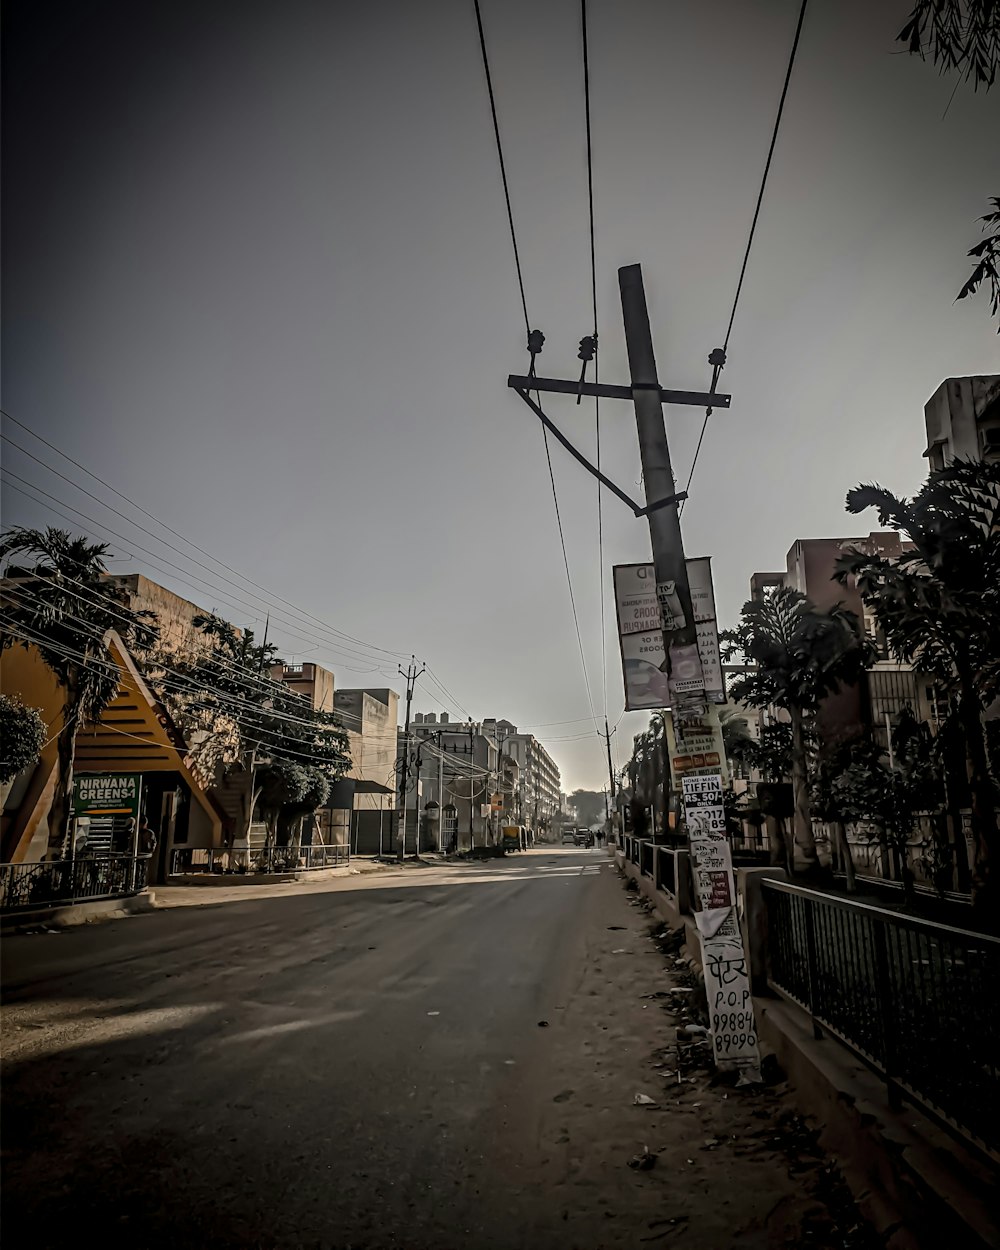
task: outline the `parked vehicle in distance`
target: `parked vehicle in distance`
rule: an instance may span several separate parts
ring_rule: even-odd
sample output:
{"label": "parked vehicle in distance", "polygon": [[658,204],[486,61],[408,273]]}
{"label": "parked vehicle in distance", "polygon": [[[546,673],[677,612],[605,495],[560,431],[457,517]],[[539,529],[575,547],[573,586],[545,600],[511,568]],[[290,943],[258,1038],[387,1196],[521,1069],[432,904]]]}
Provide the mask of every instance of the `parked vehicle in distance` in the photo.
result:
{"label": "parked vehicle in distance", "polygon": [[592,846],[594,840],[592,831],[585,828],[579,828],[574,831],[574,845],[587,847]]}
{"label": "parked vehicle in distance", "polygon": [[563,830],[561,837],[561,845],[576,845],[576,831],[569,828]]}

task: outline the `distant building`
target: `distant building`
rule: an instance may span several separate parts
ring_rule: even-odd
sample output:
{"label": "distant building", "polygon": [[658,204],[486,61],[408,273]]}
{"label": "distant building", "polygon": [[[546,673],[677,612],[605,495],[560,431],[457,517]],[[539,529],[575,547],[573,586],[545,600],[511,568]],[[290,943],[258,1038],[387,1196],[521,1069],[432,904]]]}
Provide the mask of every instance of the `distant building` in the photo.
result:
{"label": "distant building", "polygon": [[832,578],[839,556],[852,547],[899,559],[908,547],[897,532],[872,532],[868,536],[795,540],[787,554],[785,572],[754,573],[750,582],[751,598],[760,599],[778,586],[786,586],[805,594],[822,611],[839,603],[856,614],[876,647],[879,657],[868,671],[865,681],[855,686],[843,688],[823,700],[817,718],[817,727],[822,744],[834,746],[869,728],[884,749],[888,744],[886,717],[892,718],[907,706],[918,718],[935,722],[935,705],[932,684],[907,665],[891,659],[884,639],[853,585],[843,586]]}
{"label": "distant building", "polygon": [[[415,713],[411,727],[410,763],[407,798],[407,845],[415,835],[416,813],[420,812],[421,846],[429,848],[438,844],[437,821],[441,821],[441,839],[446,849],[456,835],[459,849],[468,849],[471,837],[477,847],[498,839],[503,825],[520,825],[534,830],[539,837],[551,828],[560,809],[559,770],[549,754],[533,735],[519,733],[512,721],[487,718],[481,722],[453,721],[447,712]],[[401,757],[405,746],[401,730],[399,748]],[[418,749],[420,769],[417,777]]]}
{"label": "distant building", "polygon": [[520,818],[517,822],[532,828],[543,835],[553,827],[555,816],[561,811],[560,771],[549,753],[533,734],[519,732],[511,722],[504,720],[485,723],[494,725],[502,746],[502,751],[516,761],[519,770],[517,808]]}
{"label": "distant building", "polygon": [[178,659],[188,660],[211,649],[211,640],[195,623],[196,617],[206,617],[212,614],[141,574],[112,574],[107,577],[126,593],[129,608],[134,611],[151,611],[155,613],[160,634],[159,646],[161,650],[171,653]]}
{"label": "distant building", "polygon": [[[505,812],[492,810],[492,798],[498,793],[505,770],[500,761],[499,746],[493,722],[452,721],[448,713],[415,713],[411,725],[407,795],[407,847],[412,850],[418,827],[421,849],[447,848],[453,844],[462,851],[496,842]],[[407,749],[402,729],[399,736],[400,759]]]}
{"label": "distant building", "polygon": [[359,854],[391,853],[395,848],[397,809],[396,791],[398,693],[392,688],[340,688],[333,695],[333,709],[347,733],[352,763],[350,773],[337,789],[336,796],[340,812],[347,811],[351,850]]}
{"label": "distant building", "polygon": [[924,453],[931,470],[940,470],[956,458],[970,459],[1000,460],[1000,374],[946,379],[931,396],[924,408],[927,447]]}
{"label": "distant building", "polygon": [[271,667],[271,675],[274,680],[281,681],[295,693],[301,696],[312,710],[329,713],[334,712],[335,700],[335,681],[334,674],[316,663],[300,663],[298,664],[278,664]]}

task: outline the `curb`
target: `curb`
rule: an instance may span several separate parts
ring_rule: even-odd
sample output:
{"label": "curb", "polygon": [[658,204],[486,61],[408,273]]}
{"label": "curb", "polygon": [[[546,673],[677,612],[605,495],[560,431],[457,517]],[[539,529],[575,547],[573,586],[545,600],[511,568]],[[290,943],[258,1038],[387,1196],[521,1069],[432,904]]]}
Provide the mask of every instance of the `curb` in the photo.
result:
{"label": "curb", "polygon": [[4,917],[0,925],[0,937],[37,932],[42,927],[49,930],[59,930],[102,921],[126,918],[133,915],[150,913],[156,910],[154,891],[148,890],[140,894],[125,898],[110,899],[46,908]]}

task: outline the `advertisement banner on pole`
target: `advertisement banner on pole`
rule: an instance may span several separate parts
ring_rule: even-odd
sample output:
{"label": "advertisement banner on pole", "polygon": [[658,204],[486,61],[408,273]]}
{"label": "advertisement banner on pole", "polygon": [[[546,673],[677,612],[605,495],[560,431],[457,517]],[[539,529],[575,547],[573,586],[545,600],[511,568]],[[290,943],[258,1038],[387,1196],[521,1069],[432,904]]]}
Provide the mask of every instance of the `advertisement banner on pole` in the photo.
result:
{"label": "advertisement banner on pole", "polygon": [[623,667],[626,710],[653,710],[670,706],[678,696],[704,688],[709,699],[716,703],[726,702],[719,647],[710,557],[702,557],[687,561],[697,633],[697,654],[687,655],[688,648],[675,648],[672,654],[674,673],[673,691],[668,682],[662,632],[664,625],[671,631],[683,625],[683,614],[672,583],[657,585],[653,563],[617,565],[613,569],[618,628]]}
{"label": "advertisement banner on pole", "polygon": [[622,657],[625,695],[626,710],[653,710],[669,706],[670,696],[661,624],[661,613],[653,564],[615,565],[613,572],[619,636]]}
{"label": "advertisement banner on pole", "polygon": [[668,751],[672,788],[681,790],[683,777],[718,774],[724,786],[728,784],[728,769],[721,727],[717,710],[713,705],[708,705],[703,712],[674,712],[666,719]]}
{"label": "advertisement banner on pole", "polygon": [[705,689],[709,699],[716,703],[725,703],[726,695],[722,669],[711,562],[711,557],[699,557],[686,560],[697,636],[697,643],[705,681]]}
{"label": "advertisement banner on pole", "polygon": [[738,1070],[743,1081],[760,1081],[760,1057],[746,955],[738,919],[730,848],[726,832],[722,778],[718,773],[683,777],[682,785],[693,876],[699,909],[694,915],[700,939],[714,1058],[718,1067]]}

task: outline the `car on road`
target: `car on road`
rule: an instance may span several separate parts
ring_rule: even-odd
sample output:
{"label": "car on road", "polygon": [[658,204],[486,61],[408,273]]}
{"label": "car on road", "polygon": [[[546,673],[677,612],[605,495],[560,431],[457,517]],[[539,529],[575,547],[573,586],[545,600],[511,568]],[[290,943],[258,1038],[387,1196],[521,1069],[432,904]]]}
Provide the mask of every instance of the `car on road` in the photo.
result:
{"label": "car on road", "polygon": [[593,834],[590,829],[582,828],[575,829],[574,837],[575,845],[580,846],[588,847],[593,845]]}
{"label": "car on road", "polygon": [[576,845],[576,831],[572,829],[564,829],[561,836],[561,845]]}

